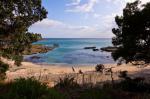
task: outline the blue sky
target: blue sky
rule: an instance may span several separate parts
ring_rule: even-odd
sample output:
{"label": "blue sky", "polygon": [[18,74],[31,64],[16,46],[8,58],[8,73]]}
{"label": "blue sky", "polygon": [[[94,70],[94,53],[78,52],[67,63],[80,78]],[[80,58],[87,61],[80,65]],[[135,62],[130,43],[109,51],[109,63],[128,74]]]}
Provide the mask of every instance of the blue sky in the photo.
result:
{"label": "blue sky", "polygon": [[[114,26],[115,27],[114,17],[117,15],[121,15],[122,13],[122,9],[126,6],[124,5],[128,2],[135,1],[133,0],[42,0],[42,5],[47,9],[48,13],[48,17],[40,22],[38,22],[32,25],[29,29],[29,31],[37,33],[41,33],[44,38],[109,38],[113,37],[113,33],[112,35],[111,30]],[[150,0],[142,0],[143,4],[144,3]]]}

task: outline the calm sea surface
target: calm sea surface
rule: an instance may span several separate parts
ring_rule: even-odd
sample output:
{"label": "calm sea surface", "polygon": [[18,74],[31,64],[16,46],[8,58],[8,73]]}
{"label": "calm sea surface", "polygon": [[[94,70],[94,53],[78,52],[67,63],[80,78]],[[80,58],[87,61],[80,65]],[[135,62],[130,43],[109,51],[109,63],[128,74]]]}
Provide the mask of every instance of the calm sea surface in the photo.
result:
{"label": "calm sea surface", "polygon": [[[64,64],[73,65],[77,64],[84,65],[93,64],[97,64],[114,63],[114,62],[111,56],[111,53],[99,51],[94,51],[90,49],[84,49],[84,47],[88,47],[95,46],[100,49],[101,47],[105,47],[113,45],[111,43],[111,39],[102,38],[96,39],[76,39],[56,38],[48,38],[43,40],[42,40],[35,43],[33,44],[40,44],[48,46],[53,46],[53,44],[59,44],[59,47],[55,49],[52,51],[46,52],[48,53],[37,54],[26,56],[23,58],[27,61],[30,61],[35,63],[52,64]],[[33,59],[32,56],[36,56],[41,57],[38,59]]]}

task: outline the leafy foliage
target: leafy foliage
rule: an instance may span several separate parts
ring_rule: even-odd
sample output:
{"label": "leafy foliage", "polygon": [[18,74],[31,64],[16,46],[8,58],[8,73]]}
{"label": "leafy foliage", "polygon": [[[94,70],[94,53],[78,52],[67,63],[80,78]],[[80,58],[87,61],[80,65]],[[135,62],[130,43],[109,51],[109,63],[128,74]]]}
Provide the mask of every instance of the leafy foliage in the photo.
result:
{"label": "leafy foliage", "polygon": [[105,90],[103,90],[99,88],[90,88],[92,89],[88,89],[83,92],[85,93],[81,93],[81,95],[79,99],[114,99],[110,97],[112,96],[109,94],[110,93]]}
{"label": "leafy foliage", "polygon": [[127,79],[128,75],[127,76],[127,71],[121,71],[119,77],[125,79]]}
{"label": "leafy foliage", "polygon": [[46,18],[47,12],[43,6],[41,4],[41,0],[2,0],[0,2],[0,17],[1,15],[0,22],[0,49],[1,55],[15,60],[16,65],[20,65],[20,63],[22,60],[22,52],[23,52],[25,48],[30,48],[31,44],[32,43],[40,39],[41,39],[41,35],[39,34],[28,33],[28,28],[33,24],[38,21],[40,21],[45,18]]}
{"label": "leafy foliage", "polygon": [[60,78],[59,82],[55,85],[55,87],[64,89],[71,88],[79,88],[79,84],[74,81],[74,77],[67,76],[62,79]]}
{"label": "leafy foliage", "polygon": [[4,73],[8,70],[9,66],[10,65],[3,63],[1,60],[0,62],[0,81],[5,79],[6,73]]}
{"label": "leafy foliage", "polygon": [[118,27],[117,28],[113,28],[112,31],[114,33],[115,37],[112,38],[112,41],[113,45],[118,47],[118,50],[112,53],[114,60],[118,60],[121,59],[121,61],[125,59],[126,63],[134,61],[143,61],[147,63],[149,63],[150,61],[150,3],[140,6],[140,3],[142,3],[138,0],[132,3],[127,3],[126,7],[123,10],[123,15],[121,16],[116,16],[115,19],[116,23]]}
{"label": "leafy foliage", "polygon": [[41,39],[41,35],[40,34],[26,33],[27,34],[22,34],[22,37],[18,36],[18,38],[16,35],[16,39],[12,41],[11,39],[9,43],[8,41],[7,44],[6,44],[2,47],[0,51],[1,51],[1,55],[4,57],[15,60],[15,64],[18,66],[21,65],[21,62],[23,59],[22,55],[24,50],[27,49],[28,49],[29,52],[31,47],[31,43],[32,43],[40,39]]}
{"label": "leafy foliage", "polygon": [[104,69],[104,65],[102,64],[97,64],[95,68],[96,71],[99,72],[103,72]]}
{"label": "leafy foliage", "polygon": [[121,89],[125,91],[134,92],[140,92],[143,93],[141,92],[145,93],[143,92],[150,93],[150,84],[143,82],[145,81],[140,79],[142,78],[136,78],[134,79],[126,79],[117,84],[116,83],[117,88]]}
{"label": "leafy foliage", "polygon": [[[75,87],[70,86],[71,82],[68,86],[65,82],[65,88],[64,86],[57,88],[59,87],[50,88],[44,84],[41,83],[33,78],[23,79],[25,78],[20,78],[13,82],[5,84],[0,83],[0,99],[149,99],[150,97],[150,84],[146,83],[145,84],[143,80],[139,80],[139,78],[131,79],[125,79],[120,82],[116,83],[113,85],[109,83],[106,83],[102,86],[98,86],[89,87],[85,88],[85,86]],[[61,89],[64,88],[64,90]],[[66,80],[69,81],[71,80]],[[67,87],[67,92],[66,90]]]}
{"label": "leafy foliage", "polygon": [[49,87],[32,78],[24,79],[25,78],[21,78],[19,79],[18,79],[14,82],[7,84],[2,85],[1,83],[0,87],[0,91],[1,91],[0,95],[0,99],[67,99],[67,97],[66,97],[55,89],[53,88],[47,88]]}

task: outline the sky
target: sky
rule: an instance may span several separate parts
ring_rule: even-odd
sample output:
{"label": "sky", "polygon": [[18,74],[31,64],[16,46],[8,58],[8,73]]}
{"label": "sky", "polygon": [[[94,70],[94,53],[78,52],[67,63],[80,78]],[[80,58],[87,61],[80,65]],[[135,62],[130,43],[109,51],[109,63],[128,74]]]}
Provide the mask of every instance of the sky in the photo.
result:
{"label": "sky", "polygon": [[[42,0],[42,4],[46,9],[48,12],[47,18],[32,25],[29,29],[30,32],[39,33],[41,33],[43,38],[110,38],[114,36],[111,31],[113,27],[117,27],[116,26],[114,19],[116,15],[120,15],[122,14],[122,10],[125,6],[127,2],[132,2],[136,0]],[[141,0],[143,4],[144,3],[145,3],[149,1],[150,0]]]}

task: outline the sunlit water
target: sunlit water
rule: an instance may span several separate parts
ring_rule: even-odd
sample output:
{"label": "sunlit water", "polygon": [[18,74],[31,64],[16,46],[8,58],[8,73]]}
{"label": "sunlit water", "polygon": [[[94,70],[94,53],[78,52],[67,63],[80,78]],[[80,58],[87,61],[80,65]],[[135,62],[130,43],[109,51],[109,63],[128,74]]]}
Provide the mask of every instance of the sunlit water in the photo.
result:
{"label": "sunlit water", "polygon": [[[30,61],[35,63],[50,64],[64,64],[73,65],[78,64],[82,65],[93,64],[97,64],[114,63],[114,62],[111,56],[111,53],[99,51],[94,51],[91,49],[84,49],[84,47],[88,47],[95,46],[100,49],[101,47],[105,47],[113,45],[111,43],[111,39],[102,38],[98,39],[75,39],[55,38],[48,38],[50,39],[45,39],[37,42],[33,44],[40,44],[48,46],[52,46],[54,44],[59,44],[59,47],[55,49],[52,51],[46,52],[48,53],[37,54],[26,56],[23,58],[27,61]],[[41,58],[37,59],[33,59],[31,57],[33,56],[38,56]]]}

